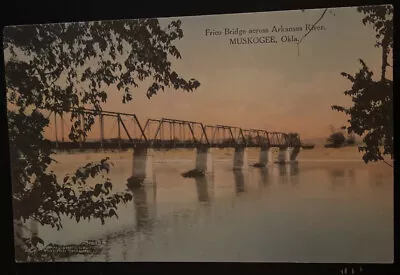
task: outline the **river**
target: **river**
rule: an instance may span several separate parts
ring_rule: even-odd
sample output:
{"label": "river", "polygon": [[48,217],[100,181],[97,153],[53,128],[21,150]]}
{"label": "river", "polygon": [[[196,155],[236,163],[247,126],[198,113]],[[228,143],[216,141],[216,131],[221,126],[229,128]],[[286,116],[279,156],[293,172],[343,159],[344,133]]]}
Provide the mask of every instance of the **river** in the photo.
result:
{"label": "river", "polygon": [[[193,168],[193,160],[170,160],[159,160],[154,162],[155,184],[134,192],[134,200],[118,209],[118,218],[108,219],[104,226],[97,220],[76,222],[67,218],[63,220],[63,230],[57,231],[49,227],[39,227],[39,234],[45,241],[58,244],[76,244],[88,240],[97,240],[103,244],[100,253],[89,255],[77,255],[62,260],[71,261],[220,261],[263,262],[335,262],[372,263],[393,262],[393,170],[384,164],[366,164],[356,161],[316,162],[299,160],[297,165],[273,165],[263,169],[250,167],[248,171],[233,172],[231,159],[215,159],[214,164],[214,174],[200,180],[184,178],[179,174]],[[109,175],[116,191],[125,190],[128,177],[132,174],[132,159],[114,159],[114,166]],[[69,162],[55,164],[53,170],[60,176],[72,171],[86,160],[72,154]],[[96,160],[96,153],[91,157]]]}

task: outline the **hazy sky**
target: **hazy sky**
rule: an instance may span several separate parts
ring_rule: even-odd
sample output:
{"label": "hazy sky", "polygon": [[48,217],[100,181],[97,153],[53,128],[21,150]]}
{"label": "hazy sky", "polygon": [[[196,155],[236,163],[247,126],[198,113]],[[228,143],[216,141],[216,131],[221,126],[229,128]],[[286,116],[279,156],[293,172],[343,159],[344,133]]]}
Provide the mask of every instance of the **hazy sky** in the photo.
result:
{"label": "hazy sky", "polygon": [[[205,29],[224,30],[224,28],[270,28],[274,26],[295,27],[314,23],[324,10],[270,12],[247,14],[180,18],[185,37],[176,44],[183,58],[173,62],[174,68],[186,78],[194,77],[201,82],[200,88],[191,94],[171,89],[157,95],[149,100],[146,96],[146,86],[142,85],[134,93],[134,101],[128,105],[122,105],[120,96],[110,98],[104,109],[123,111],[137,114],[140,120],[163,117],[199,121],[209,124],[222,124],[238,126],[245,128],[263,128],[269,130],[299,132],[302,138],[325,137],[330,133],[330,124],[339,127],[346,124],[346,116],[331,110],[330,106],[334,104],[350,104],[349,100],[342,92],[350,87],[350,82],[339,74],[343,71],[354,74],[360,67],[358,58],[364,59],[369,67],[379,69],[381,52],[375,46],[375,34],[372,28],[361,23],[362,15],[353,8],[332,9],[335,15],[328,12],[319,24],[325,26],[325,31],[311,32],[307,38],[301,43],[299,56],[296,43],[280,43],[281,34],[270,33],[266,35],[277,35],[278,44],[229,45],[229,36],[205,36]],[[290,33],[300,38],[305,31]],[[160,19],[163,24],[174,18]]]}
{"label": "hazy sky", "polygon": [[[196,78],[202,85],[192,93],[167,89],[150,99],[146,97],[147,83],[142,83],[134,90],[132,103],[122,105],[122,94],[113,86],[108,89],[109,93],[108,102],[103,106],[104,110],[135,113],[143,124],[150,118],[171,118],[204,122],[204,124],[219,124],[287,132],[299,132],[302,138],[311,138],[326,137],[330,134],[330,126],[339,127],[346,124],[347,119],[344,114],[331,110],[331,105],[349,105],[352,101],[342,93],[351,87],[351,82],[340,75],[343,71],[353,74],[359,70],[360,66],[358,59],[362,58],[378,75],[381,64],[381,50],[375,47],[375,33],[371,26],[362,25],[362,15],[354,8],[338,8],[326,13],[318,25],[326,27],[324,31],[313,31],[301,42],[299,54],[296,43],[282,43],[280,39],[282,35],[293,35],[299,38],[306,32],[305,28],[306,24],[313,24],[324,10],[290,11],[227,15],[186,17],[180,17],[184,36],[176,45],[181,53],[182,60],[171,59],[174,70],[187,79]],[[275,35],[279,43],[273,44],[231,45],[228,40],[234,36],[206,36],[206,29],[224,31],[225,28],[256,29],[270,29],[268,34],[250,35],[255,36]],[[270,32],[274,26],[281,27],[303,27],[303,32],[282,33]],[[163,26],[178,18],[164,18],[159,20]]]}

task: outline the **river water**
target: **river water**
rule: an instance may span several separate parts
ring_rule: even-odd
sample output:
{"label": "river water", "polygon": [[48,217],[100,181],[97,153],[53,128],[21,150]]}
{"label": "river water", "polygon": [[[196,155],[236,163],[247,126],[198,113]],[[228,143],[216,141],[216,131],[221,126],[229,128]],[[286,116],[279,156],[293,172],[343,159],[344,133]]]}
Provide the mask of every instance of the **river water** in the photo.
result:
{"label": "river water", "polygon": [[[78,222],[65,218],[61,232],[48,227],[39,227],[39,234],[45,241],[58,244],[76,244],[89,240],[96,240],[103,244],[100,252],[92,255],[76,255],[63,260],[72,261],[232,261],[269,262],[345,262],[360,263],[393,262],[393,170],[384,164],[367,164],[353,161],[320,162],[301,161],[296,165],[273,165],[263,169],[250,167],[248,171],[233,172],[231,159],[218,159],[214,161],[214,174],[200,180],[184,178],[179,174],[194,168],[193,160],[169,160],[154,161],[155,183],[134,192],[134,200],[118,209],[118,218],[108,219],[104,226],[97,220]],[[127,178],[132,174],[132,158],[113,160],[114,165],[109,176],[116,191],[126,189]],[[76,155],[71,155],[71,162],[57,164],[53,170],[61,176],[86,162]]]}

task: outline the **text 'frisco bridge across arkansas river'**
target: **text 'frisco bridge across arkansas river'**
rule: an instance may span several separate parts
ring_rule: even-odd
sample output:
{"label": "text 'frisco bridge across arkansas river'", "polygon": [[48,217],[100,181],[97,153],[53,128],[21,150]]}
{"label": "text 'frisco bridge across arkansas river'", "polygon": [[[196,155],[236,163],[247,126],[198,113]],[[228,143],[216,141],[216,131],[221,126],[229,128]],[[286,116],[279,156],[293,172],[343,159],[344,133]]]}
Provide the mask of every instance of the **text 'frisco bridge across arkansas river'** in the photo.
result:
{"label": "text 'frisco bridge across arkansas river'", "polygon": [[[260,148],[260,158],[259,165],[266,165],[273,162],[283,163],[294,162],[302,146],[298,133],[270,132],[266,130],[252,129],[245,129],[238,127],[222,125],[204,125],[200,122],[171,119],[167,118],[155,119],[148,119],[143,127],[135,114],[84,109],[77,109],[73,112],[77,117],[74,123],[76,128],[80,129],[78,138],[65,137],[65,133],[71,131],[71,112],[53,112],[50,117],[50,131],[54,133],[55,141],[52,141],[53,148],[57,151],[67,151],[78,150],[82,151],[93,150],[122,150],[133,149],[133,156],[134,176],[145,177],[152,173],[152,157],[154,149],[175,149],[186,148],[196,149],[196,169],[205,172],[212,172],[211,148],[234,148],[233,169],[241,169],[248,166],[246,148],[253,147]],[[272,155],[272,148],[279,148],[278,160],[274,161]],[[83,134],[85,125],[89,120],[92,125],[90,130]]]}

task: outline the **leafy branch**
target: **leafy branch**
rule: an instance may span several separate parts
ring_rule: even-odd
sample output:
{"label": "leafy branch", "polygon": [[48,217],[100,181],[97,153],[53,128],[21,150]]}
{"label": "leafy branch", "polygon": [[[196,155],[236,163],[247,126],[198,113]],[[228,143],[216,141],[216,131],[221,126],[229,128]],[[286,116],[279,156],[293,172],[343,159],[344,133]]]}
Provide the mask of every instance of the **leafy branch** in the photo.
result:
{"label": "leafy branch", "polygon": [[5,27],[4,32],[4,39],[7,98],[10,108],[7,113],[8,120],[13,197],[14,221],[32,219],[44,225],[49,225],[58,229],[62,228],[61,217],[66,216],[73,218],[78,222],[84,219],[99,219],[103,224],[106,218],[117,216],[117,208],[119,204],[128,202],[133,197],[128,191],[117,193],[113,192],[111,180],[107,175],[112,166],[107,158],[97,163],[90,163],[78,169],[75,173],[66,175],[60,180],[49,168],[55,161],[52,156],[51,142],[43,136],[44,129],[49,126],[49,117],[45,117],[42,112],[71,112],[72,127],[68,137],[73,141],[86,136],[94,123],[94,114],[81,114],[83,106],[100,111],[109,96],[107,89],[113,84],[122,94],[121,103],[127,103],[133,100],[132,92],[145,80],[150,80],[150,84],[146,91],[146,96],[150,98],[166,88],[177,89],[187,92],[192,92],[200,86],[200,82],[193,78],[186,79],[172,68],[170,58],[180,59],[182,56],[174,44],[183,37],[180,20],[171,21],[165,28],[161,27],[157,19],[132,20],[19,26]]}
{"label": "leafy branch", "polygon": [[363,159],[366,163],[373,161],[382,161],[393,168],[383,157],[388,154],[393,160],[394,149],[393,144],[393,81],[386,79],[386,69],[389,65],[388,56],[392,50],[393,44],[393,7],[389,5],[384,6],[375,6],[359,7],[358,11],[366,15],[362,21],[364,25],[370,24],[376,32],[376,47],[380,47],[382,51],[382,62],[380,80],[373,80],[373,73],[362,59],[360,59],[361,69],[354,75],[342,72],[342,75],[352,82],[352,87],[343,94],[352,98],[353,106],[347,108],[342,106],[332,106],[332,109],[344,113],[350,117],[348,121],[350,125],[347,129],[349,133],[353,132],[361,136],[365,135],[363,139],[365,145],[359,147],[359,152],[364,152]]}

